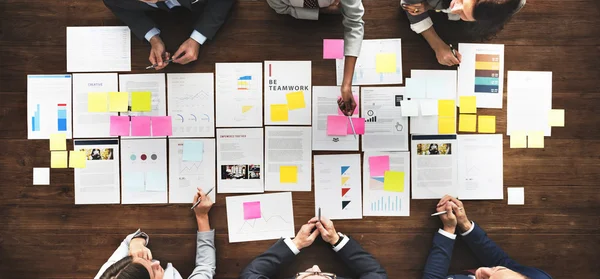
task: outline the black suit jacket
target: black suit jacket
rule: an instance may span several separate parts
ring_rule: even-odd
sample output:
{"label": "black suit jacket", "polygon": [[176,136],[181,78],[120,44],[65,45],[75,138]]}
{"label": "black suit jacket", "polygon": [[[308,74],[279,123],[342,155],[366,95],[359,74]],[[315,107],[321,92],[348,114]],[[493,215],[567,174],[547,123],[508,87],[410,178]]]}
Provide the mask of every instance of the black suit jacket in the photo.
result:
{"label": "black suit jacket", "polygon": [[[181,6],[197,14],[198,18],[194,24],[194,29],[209,39],[212,39],[225,20],[229,11],[235,1],[236,0],[178,0]],[[157,9],[143,2],[136,0],[103,0],[106,6],[121,20],[127,25],[138,38],[144,39],[145,34],[156,26],[152,19],[146,15],[146,12],[155,10]],[[157,6],[162,9],[169,10],[164,3],[158,3]]]}
{"label": "black suit jacket", "polygon": [[[483,265],[488,267],[503,266],[528,277],[532,279],[551,279],[550,275],[539,269],[521,265],[509,257],[496,243],[492,241],[480,227],[473,223],[474,228],[470,233],[462,238],[476,257]],[[423,279],[468,279],[468,275],[447,275],[449,268],[455,240],[449,238],[439,233],[434,234],[433,246],[430,251],[425,268]]]}
{"label": "black suit jacket", "polygon": [[[239,279],[269,279],[276,275],[282,265],[286,265],[292,262],[295,257],[295,255],[285,243],[282,238],[264,253],[255,258],[242,272]],[[350,238],[348,242],[337,254],[349,269],[360,279],[386,279],[387,275],[380,263],[369,253],[364,250],[356,241]],[[337,279],[344,279],[342,276]]]}

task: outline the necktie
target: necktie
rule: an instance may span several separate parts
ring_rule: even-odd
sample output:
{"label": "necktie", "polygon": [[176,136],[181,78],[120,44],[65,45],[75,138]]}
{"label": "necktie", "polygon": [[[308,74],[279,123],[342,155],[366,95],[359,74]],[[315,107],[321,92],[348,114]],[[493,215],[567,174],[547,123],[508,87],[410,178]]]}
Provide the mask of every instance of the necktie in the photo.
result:
{"label": "necktie", "polygon": [[318,0],[304,0],[304,7],[307,8],[319,8],[319,5]]}

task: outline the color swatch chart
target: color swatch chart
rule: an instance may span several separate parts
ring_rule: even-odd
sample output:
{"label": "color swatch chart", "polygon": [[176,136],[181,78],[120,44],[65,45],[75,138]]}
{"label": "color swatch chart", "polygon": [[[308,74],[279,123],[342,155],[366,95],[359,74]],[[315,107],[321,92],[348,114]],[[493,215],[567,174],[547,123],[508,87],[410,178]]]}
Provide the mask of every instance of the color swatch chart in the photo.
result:
{"label": "color swatch chart", "polygon": [[499,81],[500,58],[500,54],[476,54],[475,63],[475,80],[474,84],[475,88],[475,93],[498,93],[499,89],[500,79]]}

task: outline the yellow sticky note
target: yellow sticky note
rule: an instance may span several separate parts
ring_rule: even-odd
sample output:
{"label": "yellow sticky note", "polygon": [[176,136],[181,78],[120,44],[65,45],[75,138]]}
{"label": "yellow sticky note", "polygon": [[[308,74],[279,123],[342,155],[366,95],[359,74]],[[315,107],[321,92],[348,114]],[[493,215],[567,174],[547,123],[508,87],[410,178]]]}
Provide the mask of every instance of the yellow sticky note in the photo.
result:
{"label": "yellow sticky note", "polygon": [[107,110],[108,98],[108,94],[106,93],[88,93],[88,112],[106,112]]}
{"label": "yellow sticky note", "polygon": [[549,111],[549,125],[552,127],[564,127],[564,121],[565,113],[563,109],[553,109]]}
{"label": "yellow sticky note", "polygon": [[271,121],[275,122],[279,122],[288,121],[288,114],[289,110],[287,105],[285,104],[273,104],[270,106],[271,114]]}
{"label": "yellow sticky note", "polygon": [[496,131],[496,117],[494,116],[478,116],[478,124],[479,122],[478,129],[479,133],[495,133]]}
{"label": "yellow sticky note", "polygon": [[55,151],[66,150],[66,134],[62,133],[53,133],[55,134],[50,134],[49,138],[50,140],[50,149],[51,151]]}
{"label": "yellow sticky note", "polygon": [[151,102],[152,96],[151,92],[131,92],[131,111],[140,112],[148,112],[152,110]]}
{"label": "yellow sticky note", "polygon": [[460,96],[459,101],[460,109],[460,113],[475,113],[477,112],[476,105],[476,96]]}
{"label": "yellow sticky note", "polygon": [[124,92],[109,92],[109,111],[114,112],[127,112],[128,110],[128,93]]}
{"label": "yellow sticky note", "polygon": [[444,117],[455,117],[456,108],[454,100],[438,100],[438,115]]}
{"label": "yellow sticky note", "polygon": [[396,54],[394,53],[379,53],[377,54],[376,55],[376,72],[379,73],[392,73],[396,72],[397,61]]}
{"label": "yellow sticky note", "polygon": [[438,117],[438,133],[441,134],[455,134],[456,132],[456,119],[453,117]]}
{"label": "yellow sticky note", "polygon": [[72,168],[85,168],[86,166],[86,155],[85,151],[69,151],[69,167]]}
{"label": "yellow sticky note", "polygon": [[527,146],[527,135],[525,131],[512,131],[510,137],[510,148],[526,148]]}
{"label": "yellow sticky note", "polygon": [[306,106],[303,91],[296,91],[298,92],[293,92],[286,94],[287,104],[289,110],[300,109],[305,108]]}
{"label": "yellow sticky note", "polygon": [[531,131],[527,133],[528,143],[528,148],[544,148],[544,132],[542,131]]}
{"label": "yellow sticky note", "polygon": [[51,168],[67,168],[68,156],[68,155],[67,151],[52,151],[51,154]]}
{"label": "yellow sticky note", "polygon": [[384,176],[384,191],[397,192],[404,192],[404,178],[405,174],[404,172],[390,171],[385,171]]}
{"label": "yellow sticky note", "polygon": [[242,106],[242,113],[246,113],[247,112],[253,108],[253,106]]}
{"label": "yellow sticky note", "polygon": [[280,183],[298,183],[297,166],[280,166]]}
{"label": "yellow sticky note", "polygon": [[459,131],[462,132],[476,132],[476,131],[477,125],[476,127],[477,115],[461,114],[459,116]]}

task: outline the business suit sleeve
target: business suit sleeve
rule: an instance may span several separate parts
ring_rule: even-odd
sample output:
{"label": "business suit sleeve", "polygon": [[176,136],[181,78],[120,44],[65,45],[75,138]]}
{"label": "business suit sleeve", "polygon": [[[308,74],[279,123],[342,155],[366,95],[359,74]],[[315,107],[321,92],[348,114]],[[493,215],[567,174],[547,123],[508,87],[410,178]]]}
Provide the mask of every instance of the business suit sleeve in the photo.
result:
{"label": "business suit sleeve", "polygon": [[[405,12],[409,20],[411,29],[415,32],[419,34],[425,31],[433,26],[433,22],[430,17],[427,11],[417,15],[413,15],[406,11]],[[401,4],[417,4],[425,2],[424,0],[401,0]]]}
{"label": "business suit sleeve", "polygon": [[265,252],[254,259],[242,272],[239,278],[242,279],[266,279],[274,277],[277,273],[282,265],[291,263],[295,257],[295,255],[285,243],[283,239],[280,239],[271,247]]}
{"label": "business suit sleeve", "polygon": [[188,279],[209,279],[214,277],[216,268],[216,251],[214,243],[215,230],[204,232],[197,232],[197,245],[195,265],[194,269]]}
{"label": "business suit sleeve", "polygon": [[103,0],[106,7],[107,7],[122,21],[123,21],[138,38],[144,40],[146,33],[156,27],[155,23],[146,15],[144,10],[151,9],[148,5],[142,2],[130,2],[119,0]]}
{"label": "business suit sleeve", "polygon": [[147,235],[138,229],[136,232],[129,235],[122,241],[117,249],[113,253],[110,257],[102,266],[94,278],[94,279],[98,279],[109,267],[118,261],[128,256],[129,254],[129,246],[132,239],[139,236],[146,238],[146,246],[148,243],[149,239]]}
{"label": "business suit sleeve", "polygon": [[291,5],[287,4],[281,0],[267,0],[267,2],[271,8],[275,10],[279,14],[286,14],[291,16],[297,19],[312,20],[318,20],[319,14],[319,9],[311,8],[295,7]]}
{"label": "business suit sleeve", "polygon": [[443,235],[439,232],[434,235],[433,241],[433,245],[430,251],[425,267],[424,273],[422,279],[437,279],[446,278],[450,264],[455,241],[456,240]]}
{"label": "business suit sleeve", "polygon": [[343,16],[342,22],[344,27],[344,50],[345,56],[351,56],[358,57],[360,53],[361,48],[364,35],[364,25],[363,16],[365,11],[361,0],[345,0],[340,2],[341,6],[341,12]]}
{"label": "business suit sleeve", "polygon": [[194,26],[194,29],[199,32],[208,39],[212,39],[218,30],[223,24],[229,12],[235,1],[236,0],[208,0],[201,15],[196,22]]}
{"label": "business suit sleeve", "polygon": [[337,252],[338,255],[349,269],[360,278],[376,278],[383,279],[387,278],[387,273],[378,261],[369,253],[362,248],[358,242],[347,236],[349,240],[342,249]]}

